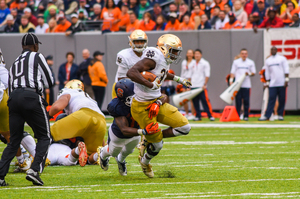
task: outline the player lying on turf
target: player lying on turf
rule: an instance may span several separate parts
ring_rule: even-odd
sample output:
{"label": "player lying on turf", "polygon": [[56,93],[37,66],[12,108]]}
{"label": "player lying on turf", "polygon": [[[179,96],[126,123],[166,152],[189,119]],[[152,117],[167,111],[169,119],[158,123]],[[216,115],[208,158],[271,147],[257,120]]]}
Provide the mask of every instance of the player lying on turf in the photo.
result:
{"label": "player lying on turf", "polygon": [[[46,161],[47,165],[60,165],[69,166],[76,165],[79,157],[79,159],[85,158],[86,154],[86,148],[85,143],[84,143],[82,138],[75,138],[70,141],[70,142],[67,140],[63,140],[58,143],[52,143],[49,148],[48,150],[48,154],[47,159]],[[33,138],[30,134],[24,132],[24,136],[21,143],[24,147],[33,157],[34,159],[35,155],[35,152],[36,144]]]}
{"label": "player lying on turf", "polygon": [[64,139],[68,139],[78,137],[82,137],[86,145],[87,154],[84,158],[80,158],[79,161],[80,165],[83,166],[87,163],[88,155],[90,155],[89,160],[90,164],[96,163],[98,158],[98,153],[100,153],[100,148],[103,144],[104,136],[106,132],[106,123],[104,115],[99,108],[96,101],[90,98],[89,95],[84,92],[84,87],[82,82],[78,80],[72,80],[66,84],[64,89],[60,91],[57,101],[53,104],[49,111],[49,115],[50,117],[63,110],[66,112],[67,116],[55,122],[51,127],[51,134],[55,142],[56,141]]}
{"label": "player lying on turf", "polygon": [[[163,34],[158,40],[157,47],[149,47],[144,52],[142,56],[142,60],[136,63],[133,67],[128,70],[127,75],[132,81],[137,82],[134,85],[134,90],[135,94],[132,101],[131,109],[131,113],[133,117],[138,123],[142,129],[152,122],[156,123],[157,122],[170,126],[170,127],[166,129],[164,133],[160,132],[150,135],[145,135],[148,142],[143,144],[141,147],[139,159],[142,169],[145,175],[151,178],[154,177],[154,173],[150,164],[150,160],[157,155],[163,146],[163,137],[172,137],[176,136],[187,135],[191,128],[187,119],[179,112],[177,108],[167,103],[163,104],[160,99],[161,95],[160,87],[164,79],[173,80],[188,87],[192,84],[186,79],[181,78],[172,74],[168,73],[171,63],[178,61],[179,56],[182,49],[182,44],[180,40],[177,36],[170,34]],[[146,80],[141,74],[144,70],[152,73],[158,77],[152,82]],[[146,147],[147,153],[143,154]]]}
{"label": "player lying on turf", "polygon": [[[134,83],[129,79],[122,79],[115,84],[115,90],[118,98],[114,98],[108,105],[107,109],[114,118],[113,124],[109,127],[108,136],[108,145],[107,145],[101,149],[100,158],[100,164],[102,169],[106,171],[109,166],[109,156],[115,157],[118,165],[120,175],[125,176],[127,175],[127,171],[125,159],[129,154],[133,153],[134,149],[140,141],[140,135],[149,135],[154,134],[160,131],[158,128],[158,123],[155,124],[153,123],[148,124],[144,129],[140,129],[138,123],[132,118],[130,110],[130,106],[132,97],[134,93]],[[164,103],[166,96],[163,101]]]}

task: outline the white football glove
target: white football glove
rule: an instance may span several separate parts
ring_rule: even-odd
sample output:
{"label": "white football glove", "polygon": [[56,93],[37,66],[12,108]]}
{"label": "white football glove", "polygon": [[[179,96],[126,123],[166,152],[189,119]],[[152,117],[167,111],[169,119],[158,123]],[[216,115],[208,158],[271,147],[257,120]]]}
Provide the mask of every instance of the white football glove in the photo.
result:
{"label": "white football glove", "polygon": [[173,79],[175,81],[182,84],[187,87],[190,87],[192,85],[190,81],[187,79],[185,79],[175,75]]}
{"label": "white football glove", "polygon": [[161,82],[160,84],[160,81],[158,77],[156,77],[154,81],[151,83],[153,83],[153,87],[150,89],[154,90],[159,89],[162,84]]}

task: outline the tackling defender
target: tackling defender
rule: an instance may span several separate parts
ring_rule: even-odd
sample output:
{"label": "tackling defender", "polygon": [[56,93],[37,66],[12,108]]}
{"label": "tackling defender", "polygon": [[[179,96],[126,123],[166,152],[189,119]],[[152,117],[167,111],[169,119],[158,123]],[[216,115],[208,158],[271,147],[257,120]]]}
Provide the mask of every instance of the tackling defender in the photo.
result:
{"label": "tackling defender", "polygon": [[89,97],[89,95],[84,92],[84,87],[82,82],[78,80],[71,80],[66,84],[64,89],[61,90],[57,100],[52,106],[49,111],[49,115],[50,117],[54,115],[60,111],[64,110],[69,115],[54,123],[51,127],[51,134],[53,137],[54,141],[78,137],[82,137],[86,145],[82,150],[75,150],[76,155],[80,155],[83,150],[83,153],[79,159],[80,166],[84,166],[86,164],[88,157],[87,153],[90,155],[88,161],[92,164],[98,161],[99,163],[100,153],[100,148],[103,144],[104,136],[106,132],[106,123],[104,115],[99,108],[94,100]]}
{"label": "tackling defender", "polygon": [[[136,82],[134,89],[134,95],[131,108],[131,113],[134,119],[137,121],[141,128],[144,128],[152,122],[156,123],[157,122],[170,126],[170,127],[164,130],[152,135],[145,135],[148,143],[144,145],[147,149],[147,153],[144,154],[144,148],[141,149],[139,158],[140,164],[145,175],[151,178],[154,177],[154,173],[150,164],[150,160],[157,155],[163,146],[163,137],[172,137],[176,136],[187,135],[191,128],[187,119],[179,112],[177,108],[167,103],[163,104],[160,99],[161,95],[160,86],[165,79],[169,80],[173,80],[188,87],[191,86],[190,81],[169,73],[168,72],[171,63],[179,61],[179,56],[182,49],[182,44],[180,39],[176,36],[172,34],[163,34],[158,40],[157,47],[149,47],[144,52],[142,56],[142,60],[136,63],[132,68],[128,70],[127,75],[132,81]],[[157,76],[153,82],[150,82],[144,78],[140,73],[144,71],[149,71]],[[148,112],[144,110],[150,110]]]}
{"label": "tackling defender", "polygon": [[118,66],[118,68],[115,79],[115,82],[112,88],[112,99],[116,97],[117,97],[115,90],[115,85],[120,79],[127,78],[126,74],[129,69],[136,63],[141,60],[141,59],[143,52],[147,47],[148,42],[148,38],[145,32],[139,29],[138,29],[134,31],[133,31],[128,38],[129,38],[129,42],[130,48],[127,48],[122,50],[117,54],[116,63]]}
{"label": "tackling defender", "polygon": [[[126,164],[125,160],[127,156],[133,153],[134,149],[140,141],[140,135],[149,135],[154,134],[160,131],[158,128],[158,123],[155,124],[151,123],[146,126],[145,129],[140,129],[138,124],[132,117],[130,112],[131,100],[134,93],[134,84],[131,80],[126,78],[127,79],[122,79],[116,83],[115,89],[117,94],[117,98],[114,98],[108,105],[107,109],[114,118],[113,124],[109,127],[108,136],[108,145],[107,145],[101,149],[100,158],[100,164],[103,170],[107,170],[109,166],[109,156],[115,157],[116,161],[117,161],[120,175],[125,176],[127,175],[127,171]],[[167,100],[165,96],[164,101]]]}

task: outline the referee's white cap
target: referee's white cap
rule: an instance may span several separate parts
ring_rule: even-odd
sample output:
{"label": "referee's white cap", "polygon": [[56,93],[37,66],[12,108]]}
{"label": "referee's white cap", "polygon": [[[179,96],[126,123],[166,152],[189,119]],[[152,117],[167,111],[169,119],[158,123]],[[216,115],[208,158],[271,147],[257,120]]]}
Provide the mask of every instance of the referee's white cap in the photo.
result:
{"label": "referee's white cap", "polygon": [[30,45],[34,45],[40,43],[38,44],[42,44],[38,39],[36,35],[33,33],[28,33],[24,35],[22,39],[22,45],[25,46]]}

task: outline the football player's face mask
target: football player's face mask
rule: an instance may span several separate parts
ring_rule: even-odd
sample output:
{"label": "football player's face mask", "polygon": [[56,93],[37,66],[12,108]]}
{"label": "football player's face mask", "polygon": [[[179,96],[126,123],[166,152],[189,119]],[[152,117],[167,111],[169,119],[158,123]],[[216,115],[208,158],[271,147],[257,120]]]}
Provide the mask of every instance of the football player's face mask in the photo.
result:
{"label": "football player's face mask", "polygon": [[133,50],[137,52],[142,52],[146,49],[147,45],[147,40],[133,40]]}
{"label": "football player's face mask", "polygon": [[126,106],[127,105],[129,107],[131,107],[133,96],[128,96],[125,100],[124,102]]}
{"label": "football player's face mask", "polygon": [[176,36],[172,34],[164,34],[166,35],[162,35],[158,40],[157,44],[157,48],[162,52],[164,56],[166,61],[168,64],[175,63],[175,64],[179,62],[181,58],[180,56],[182,49],[182,44],[180,39]]}

